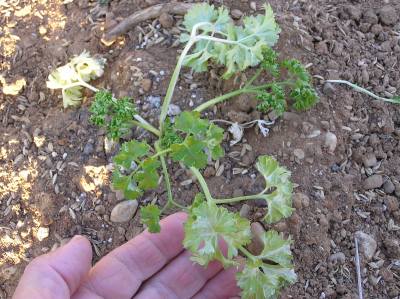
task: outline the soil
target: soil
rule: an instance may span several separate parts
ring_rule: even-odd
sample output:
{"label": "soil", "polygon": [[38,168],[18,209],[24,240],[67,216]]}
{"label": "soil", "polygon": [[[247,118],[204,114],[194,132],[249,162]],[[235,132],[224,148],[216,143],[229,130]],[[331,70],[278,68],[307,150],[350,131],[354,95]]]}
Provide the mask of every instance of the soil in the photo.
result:
{"label": "soil", "polygon": [[[301,0],[281,1],[270,1],[283,31],[277,48],[282,57],[295,57],[307,65],[320,97],[320,103],[306,113],[289,112],[277,120],[266,138],[253,129],[248,129],[242,142],[230,148],[228,141],[224,146],[228,155],[216,165],[210,165],[205,172],[213,194],[217,197],[251,193],[262,189],[262,183],[253,166],[255,158],[263,153],[273,155],[291,171],[296,193],[294,203],[297,209],[291,218],[273,227],[294,238],[293,247],[298,282],[283,291],[282,298],[357,298],[354,237],[357,230],[366,233],[376,242],[377,248],[369,258],[361,255],[361,268],[365,298],[400,298],[400,106],[379,102],[341,86],[324,83],[324,79],[343,79],[352,81],[386,97],[400,92],[400,3],[395,0],[352,0]],[[26,87],[16,96],[0,94],[0,234],[0,298],[10,298],[27,263],[35,257],[58,247],[77,233],[89,237],[96,253],[94,262],[114,248],[143,231],[138,215],[131,221],[121,224],[110,222],[110,212],[121,198],[109,188],[111,158],[116,149],[108,149],[104,132],[90,125],[88,108],[92,95],[89,91],[81,108],[64,110],[58,92],[47,89],[45,83],[50,70],[67,62],[70,57],[86,50],[107,59],[106,74],[93,85],[110,89],[118,96],[131,96],[146,119],[154,123],[159,113],[158,102],[164,95],[177,57],[180,16],[174,16],[172,28],[159,27],[159,20],[150,20],[131,30],[109,47],[100,42],[102,33],[133,12],[157,3],[157,0],[115,0],[103,5],[85,0],[69,1],[53,0],[0,1],[0,37],[1,73],[8,83],[24,77]],[[209,73],[191,74],[187,69],[183,71],[174,101],[183,111],[241,83],[240,77],[224,82],[218,79],[219,69],[213,68]],[[263,118],[274,119],[274,115],[261,115],[242,104],[245,98],[220,105],[206,115],[211,119],[228,119],[235,115],[247,119]],[[175,197],[183,203],[190,202],[198,188],[186,171],[177,165],[171,165]],[[225,5],[244,14],[254,14],[254,7],[261,12],[263,1],[223,1]],[[146,194],[142,200],[165,202],[165,191],[161,189]],[[254,221],[262,219],[262,208],[258,202],[250,204],[249,218]],[[131,136],[138,138],[152,138],[136,129]],[[171,26],[171,17],[164,15],[161,21],[166,27]],[[247,170],[245,174],[233,175],[233,168]]]}

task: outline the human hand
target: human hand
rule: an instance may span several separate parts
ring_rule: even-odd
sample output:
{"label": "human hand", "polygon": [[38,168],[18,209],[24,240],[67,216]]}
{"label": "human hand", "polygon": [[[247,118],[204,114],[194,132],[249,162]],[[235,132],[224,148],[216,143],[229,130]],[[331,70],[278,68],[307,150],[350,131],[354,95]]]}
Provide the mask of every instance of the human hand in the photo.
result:
{"label": "human hand", "polygon": [[183,224],[187,218],[185,213],[176,213],[161,221],[162,231],[158,234],[151,234],[146,231],[110,253],[99,261],[95,266],[91,267],[92,252],[90,242],[82,236],[76,236],[66,245],[52,252],[34,259],[27,267],[14,294],[13,299],[128,299],[155,299],[159,298],[174,299],[194,298],[199,299],[223,299],[238,296],[240,291],[236,285],[235,276],[237,269],[233,268],[224,270],[219,262],[211,262],[207,268],[194,264],[190,259],[190,253],[183,248],[182,243],[184,236]]}

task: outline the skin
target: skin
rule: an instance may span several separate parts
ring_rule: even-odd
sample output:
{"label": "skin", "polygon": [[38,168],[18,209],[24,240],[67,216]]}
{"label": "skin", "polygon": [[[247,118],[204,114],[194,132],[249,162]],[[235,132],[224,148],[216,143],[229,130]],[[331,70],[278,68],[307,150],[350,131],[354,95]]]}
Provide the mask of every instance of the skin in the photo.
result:
{"label": "skin", "polygon": [[190,254],[181,246],[184,238],[183,224],[187,218],[185,213],[176,213],[161,221],[161,233],[157,234],[143,233],[113,251],[99,261],[95,266],[91,267],[92,252],[90,243],[85,237],[79,236],[74,237],[69,243],[54,251],[36,258],[27,266],[12,299],[129,299],[133,298],[137,299],[154,298],[177,299],[191,298],[196,299],[215,299],[236,298],[240,292],[235,281],[236,267],[224,270],[219,262],[210,263],[207,268],[194,264],[190,259]]}

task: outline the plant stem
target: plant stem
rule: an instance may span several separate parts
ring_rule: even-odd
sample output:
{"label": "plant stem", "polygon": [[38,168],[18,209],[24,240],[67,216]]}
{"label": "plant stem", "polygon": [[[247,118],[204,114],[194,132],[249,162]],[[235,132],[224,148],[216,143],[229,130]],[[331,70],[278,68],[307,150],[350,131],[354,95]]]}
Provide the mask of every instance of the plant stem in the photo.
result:
{"label": "plant stem", "polygon": [[253,261],[256,259],[254,255],[251,254],[247,249],[242,246],[238,247],[241,252],[248,258]]}
{"label": "plant stem", "polygon": [[261,68],[260,67],[245,85],[244,87],[245,89],[250,87],[252,84],[259,76],[262,73],[263,69]]}
{"label": "plant stem", "polygon": [[196,177],[199,182],[205,196],[207,200],[208,201],[212,201],[213,199],[206,182],[201,174],[198,169],[194,167],[190,167],[190,169],[192,172]]}
{"label": "plant stem", "polygon": [[224,102],[226,100],[241,94],[246,93],[256,93],[259,91],[249,88],[242,88],[244,89],[239,89],[235,91],[219,96],[204,103],[200,105],[196,108],[193,110],[196,111],[201,112],[209,108],[210,107],[222,102]]}
{"label": "plant stem", "polygon": [[380,100],[387,102],[393,103],[400,104],[400,101],[396,101],[395,99],[391,99],[378,96],[364,88],[360,87],[359,86],[348,81],[342,80],[326,80],[326,82],[331,83],[343,84],[347,85],[360,92],[368,95],[375,99]]}
{"label": "plant stem", "polygon": [[159,126],[161,134],[163,131],[164,122],[167,115],[168,109],[171,102],[174,90],[176,86],[181,69],[183,65],[184,60],[190,49],[196,41],[192,38],[186,45],[181,54],[179,58],[176,66],[172,75],[163,103],[159,120]]}
{"label": "plant stem", "polygon": [[257,194],[253,195],[243,196],[231,198],[225,199],[214,199],[214,202],[217,204],[222,204],[233,203],[243,201],[259,199],[265,199],[265,195],[263,194]]}
{"label": "plant stem", "polygon": [[154,134],[159,137],[161,132],[154,127],[145,121],[144,122],[134,121],[136,120],[131,120],[130,122],[135,125],[144,129]]}
{"label": "plant stem", "polygon": [[169,149],[165,149],[165,150],[160,151],[156,151],[158,152],[154,155],[149,158],[154,158],[165,155],[165,154],[170,152],[173,150]]}

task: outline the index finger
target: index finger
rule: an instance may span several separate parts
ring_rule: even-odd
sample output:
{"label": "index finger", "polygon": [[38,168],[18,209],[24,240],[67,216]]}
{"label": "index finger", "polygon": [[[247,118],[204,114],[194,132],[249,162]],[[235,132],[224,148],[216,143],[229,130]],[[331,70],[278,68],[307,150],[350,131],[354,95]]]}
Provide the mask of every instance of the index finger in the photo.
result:
{"label": "index finger", "polygon": [[93,267],[83,285],[77,292],[74,297],[75,299],[86,298],[91,294],[105,299],[130,298],[134,295],[144,281],[160,270],[166,264],[183,250],[184,229],[183,225],[187,217],[185,213],[177,213],[167,217],[161,221],[161,232],[157,234],[152,234],[146,231],[108,254]]}

